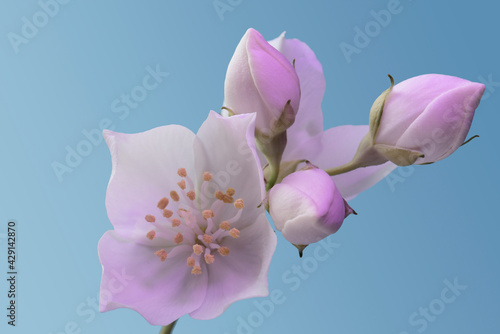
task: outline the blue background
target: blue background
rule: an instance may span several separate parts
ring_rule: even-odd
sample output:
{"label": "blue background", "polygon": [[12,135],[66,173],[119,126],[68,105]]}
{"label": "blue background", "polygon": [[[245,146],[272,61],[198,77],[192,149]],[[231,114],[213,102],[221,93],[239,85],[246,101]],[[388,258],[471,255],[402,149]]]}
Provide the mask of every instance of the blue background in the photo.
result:
{"label": "blue background", "polygon": [[[374,19],[370,12],[386,9],[390,1],[294,1],[234,0],[221,19],[211,1],[129,1],[87,2],[75,0],[60,6],[59,11],[15,52],[8,33],[22,34],[23,16],[31,20],[41,8],[37,1],[6,1],[0,12],[0,146],[2,158],[0,180],[0,254],[6,254],[5,232],[8,219],[18,220],[18,324],[14,329],[6,325],[6,255],[0,255],[1,333],[158,333],[138,313],[125,309],[99,314],[88,305],[98,296],[101,268],[97,255],[97,241],[110,226],[103,203],[111,168],[109,151],[102,141],[90,147],[92,151],[59,181],[53,169],[53,162],[65,163],[67,145],[74,150],[85,138],[81,131],[97,129],[102,119],[109,119],[115,131],[134,133],[169,123],[182,124],[196,131],[211,109],[220,110],[226,68],[237,44],[247,28],[254,27],[270,40],[286,29],[288,38],[299,38],[312,48],[323,65],[328,87],[323,103],[325,128],[346,124],[366,124],[371,103],[388,85],[387,72],[399,81],[423,73],[443,73],[477,81],[490,81],[469,133],[482,136],[438,164],[400,169],[350,203],[360,214],[347,220],[340,231],[328,239],[338,247],[323,261],[316,261],[313,245],[300,261],[294,248],[280,236],[270,272],[270,290],[280,290],[286,300],[267,315],[259,316],[255,304],[265,298],[236,302],[219,319],[203,321],[182,317],[175,333],[237,333],[239,318],[256,326],[238,333],[392,333],[499,333],[499,219],[495,211],[499,206],[498,139],[500,80],[498,33],[499,5],[492,1],[457,1],[401,0],[399,14],[393,14],[388,25],[373,33],[369,43],[347,60],[340,48],[342,42],[354,45],[355,26],[362,29]],[[142,83],[148,66],[170,73],[139,105],[127,114],[113,112],[111,103]],[[442,310],[438,301],[447,281],[456,280],[467,288]],[[430,321],[417,314],[418,325],[409,321],[413,313],[430,306],[439,314]],[[311,272],[301,278],[290,271],[294,265],[306,265]]]}

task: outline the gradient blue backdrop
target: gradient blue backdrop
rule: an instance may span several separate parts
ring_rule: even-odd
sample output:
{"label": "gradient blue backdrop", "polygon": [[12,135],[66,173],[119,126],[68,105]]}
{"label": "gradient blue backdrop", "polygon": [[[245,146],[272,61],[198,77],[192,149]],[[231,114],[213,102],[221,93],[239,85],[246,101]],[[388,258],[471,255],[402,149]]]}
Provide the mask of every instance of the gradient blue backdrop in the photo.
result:
{"label": "gradient blue backdrop", "polygon": [[[61,6],[45,23],[39,2],[6,0],[0,12],[0,146],[1,150],[0,199],[0,332],[5,333],[158,333],[137,313],[124,309],[99,315],[89,305],[98,295],[101,268],[97,255],[97,241],[110,226],[103,203],[111,168],[108,148],[101,142],[92,146],[92,152],[59,181],[52,167],[54,162],[64,163],[67,145],[74,150],[85,137],[82,131],[97,130],[102,119],[108,119],[115,131],[132,133],[175,122],[196,131],[211,109],[218,110],[222,104],[225,70],[237,43],[247,28],[254,27],[270,40],[286,29],[287,37],[305,40],[323,64],[328,87],[323,101],[325,128],[345,124],[366,124],[371,103],[388,85],[387,72],[399,81],[424,73],[441,73],[459,76],[474,81],[489,81],[470,133],[482,136],[438,164],[396,170],[388,183],[385,179],[350,203],[360,215],[348,219],[340,231],[329,239],[340,246],[306,276],[290,283],[292,266],[305,263],[281,236],[270,270],[270,290],[282,290],[285,301],[251,331],[258,333],[395,333],[500,333],[499,217],[495,211],[499,206],[498,137],[500,90],[499,5],[491,1],[455,1],[403,0],[388,24],[377,32],[371,11],[377,12],[390,6],[390,0],[320,1],[229,1],[231,9],[219,16],[211,0],[185,1],[131,1],[87,2],[74,0]],[[198,321],[184,316],[175,333],[238,333],[238,319],[260,321],[255,303],[266,299],[238,301],[216,320]],[[4,237],[7,219],[18,220],[19,310],[16,328],[6,325],[6,245]],[[170,74],[128,115],[112,112],[112,102],[142,83],[147,67],[157,67]],[[339,47],[342,42],[354,45],[355,28],[365,29],[368,23],[373,37],[348,60]],[[439,309],[444,280],[467,286],[444,310]],[[42,26],[15,49],[10,40],[16,34],[22,36],[23,16],[33,23],[33,14]],[[440,314],[429,320],[417,315],[418,325],[408,322],[413,313],[431,305]],[[315,257],[312,247],[306,257]]]}

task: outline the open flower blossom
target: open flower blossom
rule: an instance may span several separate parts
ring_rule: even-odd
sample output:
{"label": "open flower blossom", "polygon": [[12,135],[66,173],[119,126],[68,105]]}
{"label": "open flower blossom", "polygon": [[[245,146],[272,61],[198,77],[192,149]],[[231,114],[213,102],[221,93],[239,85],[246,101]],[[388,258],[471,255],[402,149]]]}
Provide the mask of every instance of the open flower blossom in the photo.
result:
{"label": "open flower blossom", "polygon": [[342,197],[331,177],[323,170],[314,167],[294,172],[285,177],[282,182],[274,186],[269,193],[269,211],[276,227],[288,241],[297,246],[305,246],[318,241],[338,231],[346,217],[354,212]]}
{"label": "open flower blossom", "polygon": [[[142,133],[126,134],[105,131],[104,135],[112,156],[112,172],[106,196],[106,209],[114,229],[105,233],[99,243],[99,255],[103,269],[100,306],[102,312],[124,307],[138,311],[151,325],[167,325],[187,314],[196,319],[210,319],[218,316],[234,301],[268,294],[267,277],[270,261],[276,246],[276,237],[266,217],[264,208],[258,206],[265,194],[262,173],[254,145],[255,115],[240,115],[228,119],[211,112],[196,135],[182,126],[174,125],[159,127]],[[126,288],[121,290],[114,289],[114,272],[133,272],[134,277]]]}
{"label": "open flower blossom", "polygon": [[[372,124],[374,138],[372,143],[385,158],[399,165],[402,157],[403,163],[422,164],[435,162],[446,158],[463,144],[469,131],[475,111],[479,104],[485,89],[485,85],[452,76],[436,74],[427,74],[408,79],[394,86],[385,97],[385,104],[373,113],[381,113],[380,117],[371,117],[372,122],[377,119],[377,124]],[[414,152],[415,159],[406,159],[407,152]]]}
{"label": "open flower blossom", "polygon": [[[350,161],[355,154],[359,144],[369,130],[368,125],[356,126],[351,125],[339,126],[323,131],[323,121],[321,105],[326,85],[321,64],[316,57],[313,51],[303,42],[297,39],[286,39],[284,34],[269,42],[273,46],[279,51],[291,62],[295,61],[295,67],[300,83],[301,97],[299,109],[296,116],[295,122],[287,131],[287,138],[288,142],[282,158],[283,162],[307,159],[318,167],[325,170],[333,167],[342,165]],[[390,162],[381,165],[359,169],[332,177],[342,196],[348,201],[361,192],[371,187],[390,173],[397,166]]]}

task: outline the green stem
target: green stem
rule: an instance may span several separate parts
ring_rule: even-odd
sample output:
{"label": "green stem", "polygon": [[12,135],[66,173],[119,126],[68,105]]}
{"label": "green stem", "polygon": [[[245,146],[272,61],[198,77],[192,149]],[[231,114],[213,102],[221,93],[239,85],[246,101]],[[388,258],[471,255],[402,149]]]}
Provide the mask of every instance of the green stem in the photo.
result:
{"label": "green stem", "polygon": [[279,173],[279,169],[280,165],[279,164],[277,165],[271,164],[269,165],[271,173],[270,174],[269,180],[267,180],[266,188],[266,192],[268,192],[275,184],[278,178]]}
{"label": "green stem", "polygon": [[173,333],[173,330],[178,320],[176,320],[170,324],[166,326],[163,326],[159,334],[169,334]]}
{"label": "green stem", "polygon": [[345,164],[337,167],[335,167],[328,169],[324,170],[331,176],[333,176],[349,172],[361,167],[356,164],[355,165],[352,161],[350,162]]}

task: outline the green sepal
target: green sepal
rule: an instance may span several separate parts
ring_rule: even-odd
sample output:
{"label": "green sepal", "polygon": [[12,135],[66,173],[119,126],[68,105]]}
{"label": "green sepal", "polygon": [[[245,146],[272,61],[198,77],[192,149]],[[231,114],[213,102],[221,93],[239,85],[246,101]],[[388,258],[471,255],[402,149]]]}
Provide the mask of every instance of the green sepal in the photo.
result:
{"label": "green sepal", "polygon": [[422,152],[401,148],[396,147],[382,144],[376,144],[374,147],[378,152],[390,161],[399,166],[409,166],[415,164],[416,160],[425,156]]}
{"label": "green sepal", "polygon": [[390,78],[391,83],[390,87],[386,90],[376,99],[371,108],[369,118],[369,129],[371,136],[373,142],[376,137],[381,120],[386,99],[393,88],[395,83],[393,77],[390,75],[387,76]]}

